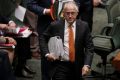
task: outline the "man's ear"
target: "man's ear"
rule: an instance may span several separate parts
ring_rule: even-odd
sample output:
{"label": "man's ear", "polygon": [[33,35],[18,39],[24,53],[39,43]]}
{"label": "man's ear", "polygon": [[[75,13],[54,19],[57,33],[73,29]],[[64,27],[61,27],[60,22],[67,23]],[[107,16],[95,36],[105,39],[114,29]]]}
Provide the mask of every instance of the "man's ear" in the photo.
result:
{"label": "man's ear", "polygon": [[78,13],[77,11],[77,17],[78,15],[79,11]]}
{"label": "man's ear", "polygon": [[61,12],[61,13],[60,17],[64,19],[65,14],[63,13],[65,12]]}

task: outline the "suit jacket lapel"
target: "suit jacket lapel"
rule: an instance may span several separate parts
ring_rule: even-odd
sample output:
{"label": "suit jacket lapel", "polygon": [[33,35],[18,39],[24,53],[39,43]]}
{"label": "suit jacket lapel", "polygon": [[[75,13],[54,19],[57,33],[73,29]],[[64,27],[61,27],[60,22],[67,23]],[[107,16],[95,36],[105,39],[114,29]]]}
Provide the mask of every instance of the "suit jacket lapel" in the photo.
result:
{"label": "suit jacket lapel", "polygon": [[64,41],[64,32],[65,24],[64,20],[61,20],[60,24],[61,24],[60,28],[61,27],[60,31],[61,29],[60,33],[60,37],[61,36],[63,43]]}
{"label": "suit jacket lapel", "polygon": [[[81,32],[79,26],[80,28],[80,24],[82,23],[78,22],[78,19],[76,22],[76,29],[75,42],[75,48],[76,46],[77,40],[79,39],[80,33]],[[64,20],[61,20],[60,25],[61,30],[60,28],[61,32],[60,30],[60,36],[63,42],[64,42],[64,34],[65,22]]]}
{"label": "suit jacket lapel", "polygon": [[[80,30],[79,26],[80,28],[80,23],[78,21],[77,19],[76,24],[76,29],[75,42],[75,47],[80,34]],[[64,34],[65,22],[64,20],[61,20],[60,24],[62,24],[60,26],[61,30],[60,28],[61,32],[60,30],[60,36],[63,42],[64,42]]]}
{"label": "suit jacket lapel", "polygon": [[80,28],[80,24],[77,19],[76,23],[76,27],[75,40],[75,46],[76,48],[76,44],[80,34],[80,30],[79,26]]}

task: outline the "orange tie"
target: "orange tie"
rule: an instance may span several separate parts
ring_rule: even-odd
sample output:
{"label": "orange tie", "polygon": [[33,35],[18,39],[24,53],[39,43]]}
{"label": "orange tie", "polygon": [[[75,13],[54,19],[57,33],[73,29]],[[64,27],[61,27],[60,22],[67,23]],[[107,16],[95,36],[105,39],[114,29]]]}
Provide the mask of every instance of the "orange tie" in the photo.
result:
{"label": "orange tie", "polygon": [[72,28],[72,26],[70,26],[68,27],[69,33],[69,58],[71,62],[74,62],[75,58],[75,48],[74,45],[75,47],[74,42],[74,34]]}

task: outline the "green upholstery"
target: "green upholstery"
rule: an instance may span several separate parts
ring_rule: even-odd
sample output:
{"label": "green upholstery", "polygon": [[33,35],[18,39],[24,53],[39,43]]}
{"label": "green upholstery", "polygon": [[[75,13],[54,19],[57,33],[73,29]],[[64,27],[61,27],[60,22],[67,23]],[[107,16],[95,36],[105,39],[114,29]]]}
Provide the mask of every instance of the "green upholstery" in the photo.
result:
{"label": "green upholstery", "polygon": [[114,19],[119,16],[120,16],[120,12],[119,7],[120,4],[119,3],[118,4],[119,0],[108,0],[106,4],[106,9],[108,17],[108,23],[113,23]]}
{"label": "green upholstery", "polygon": [[107,25],[104,27],[103,28],[101,32],[101,34],[110,35],[111,33],[111,28],[112,28],[114,24],[113,23],[116,17],[120,16],[120,1],[118,0],[108,0],[106,3],[106,8],[108,19],[108,25]]}
{"label": "green upholstery", "polygon": [[99,56],[101,56],[103,67],[103,75],[105,79],[106,77],[106,65],[107,55],[108,55],[115,50],[120,48],[120,16],[116,18],[113,23],[114,23],[112,30],[111,28],[111,32],[110,36],[98,35],[94,36],[93,39],[93,40],[95,51]]}
{"label": "green upholstery", "polygon": [[94,37],[93,40],[95,48],[95,50],[109,51],[110,52],[112,48],[111,39],[111,37],[106,36],[102,36],[98,35]]}
{"label": "green upholstery", "polygon": [[115,21],[114,25],[115,27],[114,26],[112,32],[111,30],[111,35],[113,40],[114,46],[115,49],[120,48],[120,16],[116,18]]}
{"label": "green upholstery", "polygon": [[111,30],[111,35],[110,36],[98,35],[97,35],[93,37],[93,42],[96,50],[97,49],[101,50],[105,51],[105,50],[109,52],[110,52],[118,48],[120,48],[120,16],[115,19],[113,28]]}

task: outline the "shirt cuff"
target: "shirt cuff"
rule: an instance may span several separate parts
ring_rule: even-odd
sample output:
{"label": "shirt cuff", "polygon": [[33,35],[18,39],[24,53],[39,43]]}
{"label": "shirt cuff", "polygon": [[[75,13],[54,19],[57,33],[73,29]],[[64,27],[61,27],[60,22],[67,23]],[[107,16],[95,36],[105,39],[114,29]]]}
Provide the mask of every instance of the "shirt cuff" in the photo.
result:
{"label": "shirt cuff", "polygon": [[50,54],[48,53],[44,56],[46,57]]}
{"label": "shirt cuff", "polygon": [[15,22],[11,20],[7,23],[9,24],[13,22]]}
{"label": "shirt cuff", "polygon": [[44,16],[45,15],[46,9],[46,7],[43,12]]}

